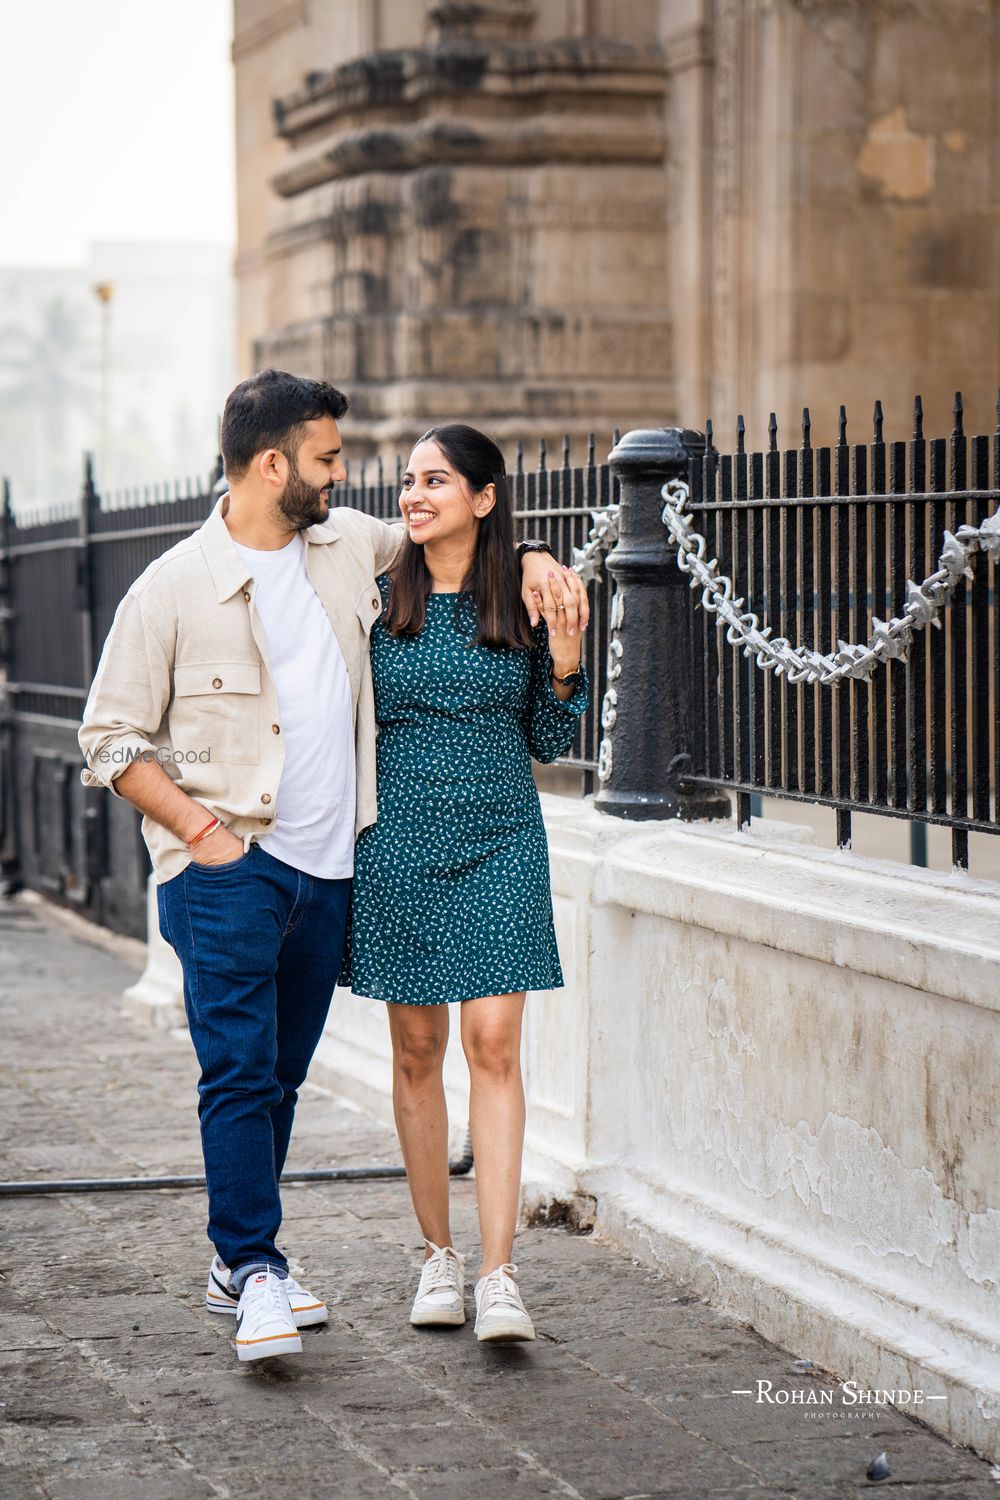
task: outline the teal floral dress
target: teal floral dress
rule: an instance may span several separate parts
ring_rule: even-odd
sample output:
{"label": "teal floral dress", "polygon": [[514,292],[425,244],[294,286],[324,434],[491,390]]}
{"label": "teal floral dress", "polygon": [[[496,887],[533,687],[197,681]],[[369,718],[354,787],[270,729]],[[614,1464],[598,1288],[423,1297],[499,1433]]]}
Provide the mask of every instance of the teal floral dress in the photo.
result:
{"label": "teal floral dress", "polygon": [[[476,609],[471,596],[441,593],[428,597],[424,629],[416,636],[391,637],[381,618],[373,626],[371,646],[376,715],[378,820],[358,837],[347,951],[341,981],[359,995],[399,1004],[438,1004],[564,984],[553,924],[547,842],[530,757],[549,763],[569,748],[590,696],[585,679],[564,704],[552,691],[546,626],[540,621],[532,649],[493,649],[475,645]],[[384,576],[378,583],[385,602],[390,584]]]}

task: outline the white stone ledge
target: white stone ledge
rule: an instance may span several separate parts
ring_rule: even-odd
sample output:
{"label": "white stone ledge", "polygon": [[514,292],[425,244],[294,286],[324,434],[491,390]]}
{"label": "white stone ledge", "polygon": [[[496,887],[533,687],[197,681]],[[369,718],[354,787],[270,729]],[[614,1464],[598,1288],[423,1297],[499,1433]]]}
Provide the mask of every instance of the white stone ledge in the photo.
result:
{"label": "white stone ledge", "polygon": [[959,873],[946,875],[808,846],[789,834],[787,825],[740,834],[732,822],[639,824],[620,822],[618,838],[606,826],[617,821],[553,796],[544,799],[551,848],[562,856],[605,854],[592,884],[595,901],[689,924],[1000,1012],[1000,886]]}

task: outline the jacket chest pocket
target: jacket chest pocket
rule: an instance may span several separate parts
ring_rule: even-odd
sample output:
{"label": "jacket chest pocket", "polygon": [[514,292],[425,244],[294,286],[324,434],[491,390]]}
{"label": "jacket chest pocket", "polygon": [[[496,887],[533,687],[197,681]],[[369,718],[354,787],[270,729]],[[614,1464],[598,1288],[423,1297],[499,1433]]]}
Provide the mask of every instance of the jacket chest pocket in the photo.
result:
{"label": "jacket chest pocket", "polygon": [[382,599],[377,585],[374,581],[358,594],[356,605],[356,613],[365,635],[369,636],[376,620],[382,612]]}
{"label": "jacket chest pocket", "polygon": [[202,756],[207,750],[211,760],[227,764],[249,764],[258,762],[260,757],[260,706],[261,684],[259,662],[216,662],[179,664],[174,667],[174,697],[170,712],[170,731],[173,750]]}

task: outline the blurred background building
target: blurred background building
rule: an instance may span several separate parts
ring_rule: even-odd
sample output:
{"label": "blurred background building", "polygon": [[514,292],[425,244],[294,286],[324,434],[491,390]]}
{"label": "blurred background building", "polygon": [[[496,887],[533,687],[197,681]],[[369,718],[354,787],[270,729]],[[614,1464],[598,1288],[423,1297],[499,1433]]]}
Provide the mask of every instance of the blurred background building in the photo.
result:
{"label": "blurred background building", "polygon": [[80,494],[82,451],[94,450],[98,487],[106,493],[176,477],[207,474],[218,443],[217,421],[223,395],[233,382],[233,313],[232,252],[225,244],[94,243],[81,263],[74,266],[0,266],[0,450],[18,510],[64,504]]}
{"label": "blurred background building", "polygon": [[235,0],[238,217],[237,298],[239,373],[271,363],[331,379],[352,393],[351,449],[392,453],[435,419],[467,417],[507,440],[670,423],[727,429],[743,411],[759,444],[772,408],[785,418],[809,404],[817,442],[831,439],[840,402],[847,403],[854,438],[866,433],[875,397],[885,402],[888,434],[907,436],[913,394],[920,390],[935,430],[945,426],[955,388],[965,391],[969,430],[989,430],[1000,371],[1000,11],[985,0],[619,0],[337,0]]}

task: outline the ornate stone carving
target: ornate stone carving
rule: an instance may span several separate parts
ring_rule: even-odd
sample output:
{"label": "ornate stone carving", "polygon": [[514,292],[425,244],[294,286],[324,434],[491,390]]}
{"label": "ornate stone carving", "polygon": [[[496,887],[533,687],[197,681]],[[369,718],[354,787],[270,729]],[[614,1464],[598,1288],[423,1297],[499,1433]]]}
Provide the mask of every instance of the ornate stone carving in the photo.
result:
{"label": "ornate stone carving", "polygon": [[489,39],[511,39],[526,36],[530,31],[535,20],[536,6],[527,0],[485,0],[442,0],[430,8],[429,15],[433,36],[439,39],[448,39],[456,37],[475,37]]}

